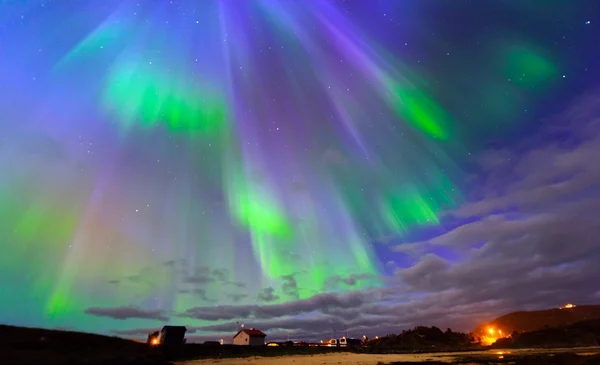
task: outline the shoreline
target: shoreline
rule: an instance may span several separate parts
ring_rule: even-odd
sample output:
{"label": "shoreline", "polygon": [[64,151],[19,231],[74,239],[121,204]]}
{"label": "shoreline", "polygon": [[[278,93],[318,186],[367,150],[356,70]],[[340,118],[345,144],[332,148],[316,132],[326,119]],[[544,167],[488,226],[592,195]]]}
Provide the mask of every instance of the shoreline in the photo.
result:
{"label": "shoreline", "polygon": [[268,357],[256,356],[229,358],[218,358],[180,361],[174,362],[178,365],[206,365],[211,364],[232,365],[250,365],[255,364],[274,365],[279,364],[302,365],[377,365],[401,363],[443,364],[462,363],[466,361],[472,364],[484,363],[495,360],[505,361],[512,357],[516,359],[526,359],[530,357],[557,356],[567,355],[580,356],[600,356],[600,346],[594,347],[550,349],[491,350],[483,351],[426,353],[414,354],[369,354],[345,352],[304,355],[304,354]]}

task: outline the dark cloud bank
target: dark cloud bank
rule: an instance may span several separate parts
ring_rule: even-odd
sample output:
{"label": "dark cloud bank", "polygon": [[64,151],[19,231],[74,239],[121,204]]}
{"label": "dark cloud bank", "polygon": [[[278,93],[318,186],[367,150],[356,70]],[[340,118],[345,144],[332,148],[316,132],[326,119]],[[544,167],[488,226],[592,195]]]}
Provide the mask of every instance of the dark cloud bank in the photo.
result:
{"label": "dark cloud bank", "polygon": [[[420,242],[411,242],[390,246],[391,250],[405,255],[415,263],[410,267],[396,268],[393,276],[385,278],[386,285],[382,288],[342,293],[323,293],[304,300],[295,300],[282,304],[272,304],[282,295],[297,296],[297,287],[293,276],[283,278],[285,283],[281,290],[267,288],[257,294],[260,305],[200,306],[169,315],[172,321],[194,323],[198,320],[211,321],[216,324],[190,328],[198,340],[230,336],[239,320],[269,332],[269,338],[284,337],[289,333],[295,338],[329,337],[333,332],[349,330],[351,336],[370,335],[383,335],[417,325],[433,325],[469,331],[482,321],[490,320],[508,311],[542,309],[570,302],[583,304],[600,302],[600,212],[600,93],[580,99],[561,115],[549,123],[550,127],[542,135],[508,149],[486,151],[479,160],[479,168],[473,179],[472,196],[469,203],[446,213],[443,222],[451,225],[445,234]],[[167,314],[162,311],[150,311],[132,307],[90,308],[85,313],[118,319],[139,318],[167,321]],[[189,282],[225,280],[225,273],[204,271],[187,278]],[[350,285],[364,278],[359,273],[349,278],[331,277],[330,282],[345,282]],[[122,335],[145,335],[149,329],[135,329],[115,332]]]}

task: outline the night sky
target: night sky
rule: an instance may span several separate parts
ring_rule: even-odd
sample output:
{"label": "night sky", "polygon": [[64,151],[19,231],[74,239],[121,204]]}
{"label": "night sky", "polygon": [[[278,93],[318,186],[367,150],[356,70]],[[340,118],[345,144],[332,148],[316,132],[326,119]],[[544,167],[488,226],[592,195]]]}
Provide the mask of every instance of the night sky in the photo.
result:
{"label": "night sky", "polygon": [[0,0],[0,323],[141,337],[164,324],[187,325],[190,340],[232,338],[238,321],[265,331],[270,338],[323,339],[347,328],[350,336],[385,335],[420,324],[470,331],[479,323],[511,311],[600,302],[600,87],[600,3],[595,0],[203,0],[144,1]]}

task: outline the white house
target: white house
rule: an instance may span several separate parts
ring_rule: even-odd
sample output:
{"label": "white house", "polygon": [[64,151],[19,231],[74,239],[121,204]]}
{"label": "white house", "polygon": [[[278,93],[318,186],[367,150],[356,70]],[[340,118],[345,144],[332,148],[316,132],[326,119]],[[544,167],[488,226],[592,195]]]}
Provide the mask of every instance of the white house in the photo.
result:
{"label": "white house", "polygon": [[265,340],[266,334],[257,329],[252,328],[248,329],[243,329],[238,332],[233,338],[233,344],[236,345],[263,346],[265,345]]}

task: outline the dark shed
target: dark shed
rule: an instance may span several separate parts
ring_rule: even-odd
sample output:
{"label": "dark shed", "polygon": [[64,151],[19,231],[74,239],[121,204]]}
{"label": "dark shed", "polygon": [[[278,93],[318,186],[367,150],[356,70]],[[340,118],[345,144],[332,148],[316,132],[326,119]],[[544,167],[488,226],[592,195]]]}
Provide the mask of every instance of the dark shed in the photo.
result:
{"label": "dark shed", "polygon": [[184,344],[185,333],[187,330],[185,326],[164,326],[160,332],[160,345],[180,345]]}

